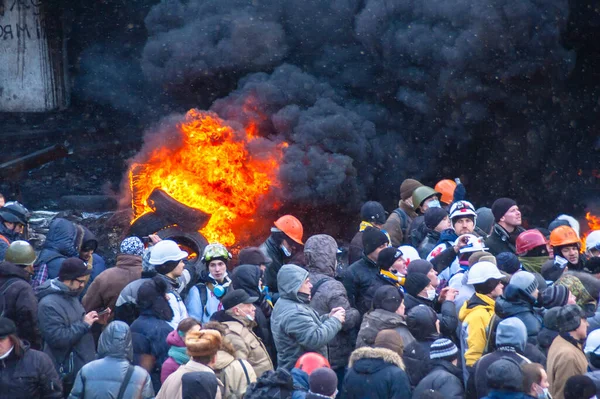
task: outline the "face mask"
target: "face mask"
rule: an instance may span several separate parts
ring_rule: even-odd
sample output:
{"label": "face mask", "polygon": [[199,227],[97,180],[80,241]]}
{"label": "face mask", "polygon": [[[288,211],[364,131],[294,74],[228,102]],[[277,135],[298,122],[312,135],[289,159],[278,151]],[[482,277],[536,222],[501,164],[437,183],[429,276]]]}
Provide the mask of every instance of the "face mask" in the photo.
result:
{"label": "face mask", "polygon": [[254,317],[242,311],[242,312],[247,320],[251,322],[255,321],[254,320]]}
{"label": "face mask", "polygon": [[536,385],[535,391],[538,399],[546,399],[550,397],[549,394],[548,388],[542,388],[538,385]]}
{"label": "face mask", "polygon": [[427,298],[430,300],[434,300],[436,295],[436,293],[435,289],[430,289],[432,290],[427,290]]}
{"label": "face mask", "polygon": [[427,203],[427,204],[429,208],[440,208],[441,206],[440,201],[438,200],[433,200]]}
{"label": "face mask", "polygon": [[287,248],[288,247],[284,247],[286,246],[282,244],[280,247],[286,257],[291,257],[292,254],[291,253]]}

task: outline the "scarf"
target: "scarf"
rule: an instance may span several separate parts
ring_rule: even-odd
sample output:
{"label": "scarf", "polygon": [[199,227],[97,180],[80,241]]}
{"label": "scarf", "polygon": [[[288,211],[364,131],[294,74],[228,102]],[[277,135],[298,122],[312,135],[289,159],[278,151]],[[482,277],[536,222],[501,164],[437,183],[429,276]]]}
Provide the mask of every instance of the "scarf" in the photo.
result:
{"label": "scarf", "polygon": [[360,225],[359,226],[359,232],[363,232],[367,227],[372,227],[377,228],[370,223],[365,221],[361,221]]}
{"label": "scarf", "polygon": [[380,276],[386,280],[392,282],[397,287],[403,284],[405,280],[405,278],[403,277],[399,277],[393,273],[389,271],[384,270],[380,270]]}
{"label": "scarf", "polygon": [[298,298],[301,303],[308,304],[310,303],[310,295],[305,293],[300,293],[300,291],[297,295]]}
{"label": "scarf", "polygon": [[176,363],[180,365],[185,364],[190,360],[190,358],[186,351],[187,351],[186,347],[169,346],[171,347],[168,351],[168,356],[172,358],[176,361]]}
{"label": "scarf", "polygon": [[541,268],[543,264],[550,259],[548,256],[541,256],[537,257],[520,257],[518,258],[522,265],[525,270],[529,272],[536,273],[541,273]]}

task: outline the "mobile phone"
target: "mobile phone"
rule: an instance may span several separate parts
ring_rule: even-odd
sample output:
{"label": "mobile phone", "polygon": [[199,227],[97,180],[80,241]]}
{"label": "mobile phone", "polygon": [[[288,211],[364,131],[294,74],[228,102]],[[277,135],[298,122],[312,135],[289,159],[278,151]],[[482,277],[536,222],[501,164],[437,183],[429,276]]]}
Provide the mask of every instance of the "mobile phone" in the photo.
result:
{"label": "mobile phone", "polygon": [[98,312],[97,311],[98,316],[104,315],[105,314],[109,312],[110,310],[110,308],[106,308],[102,310]]}

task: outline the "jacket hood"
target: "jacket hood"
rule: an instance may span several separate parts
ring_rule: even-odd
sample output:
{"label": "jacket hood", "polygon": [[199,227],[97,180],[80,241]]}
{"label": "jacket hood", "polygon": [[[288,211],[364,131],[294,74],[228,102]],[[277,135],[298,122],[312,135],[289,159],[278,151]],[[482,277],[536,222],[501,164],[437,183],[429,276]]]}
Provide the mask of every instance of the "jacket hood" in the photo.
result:
{"label": "jacket hood", "polygon": [[349,366],[359,373],[364,374],[371,374],[376,372],[383,368],[387,367],[391,364],[405,370],[405,366],[402,359],[398,354],[391,350],[383,348],[378,348],[365,347],[355,350],[351,355],[349,361]]}
{"label": "jacket hood", "polygon": [[335,276],[335,272],[337,260],[337,252],[338,248],[337,243],[333,237],[323,234],[312,236],[305,242],[304,250],[309,272],[318,273],[333,277]]}
{"label": "jacket hood", "polygon": [[504,296],[502,296],[498,298],[497,297],[494,309],[496,314],[503,319],[517,315],[521,313],[531,313],[533,309],[532,305],[524,299],[507,300]]}
{"label": "jacket hood", "polygon": [[280,295],[279,297],[299,302],[298,291],[309,275],[308,271],[296,265],[287,264],[282,266],[277,276],[277,283]]}
{"label": "jacket hood", "polygon": [[[82,244],[91,241],[95,242],[95,246],[97,247],[98,243],[97,239],[94,233],[91,232],[87,227],[83,226],[80,227],[83,229],[83,237],[81,241]],[[79,249],[81,246],[80,244]]]}
{"label": "jacket hood", "polygon": [[436,327],[437,315],[433,309],[425,305],[419,305],[412,308],[407,315],[406,322],[411,333],[417,341],[434,340],[439,337]]}
{"label": "jacket hood", "polygon": [[507,346],[511,346],[517,348],[523,353],[527,342],[527,331],[526,327],[522,321],[515,317],[508,317],[500,322],[497,327],[496,334],[496,347]]}
{"label": "jacket hood", "polygon": [[0,263],[0,276],[4,276],[8,278],[15,277],[21,278],[27,281],[31,280],[28,272],[22,267],[16,265],[12,263],[4,261]]}
{"label": "jacket hood", "polygon": [[[52,249],[67,257],[73,257],[77,256],[83,239],[84,232],[82,228],[65,219],[60,218],[56,218],[50,223],[48,234],[44,243],[43,249]],[[38,259],[38,263],[41,263]]]}
{"label": "jacket hood", "polygon": [[309,375],[305,372],[303,370],[296,368],[291,369],[291,373],[293,380],[294,384],[294,388],[308,391],[309,389]]}
{"label": "jacket hood", "polygon": [[98,344],[98,358],[110,357],[125,359],[132,363],[133,359],[133,350],[132,339],[129,326],[125,323],[121,321],[112,321],[105,329],[100,336]]}
{"label": "jacket hood", "polygon": [[495,301],[491,298],[486,295],[475,293],[469,300],[464,303],[459,312],[459,319],[461,322],[471,313],[475,311],[480,307],[483,307],[489,311],[494,311],[495,305]]}
{"label": "jacket hood", "polygon": [[249,265],[240,265],[234,269],[231,275],[232,284],[235,289],[242,289],[251,296],[260,297],[260,293],[258,287],[261,276],[261,271],[259,267],[255,265]]}
{"label": "jacket hood", "polygon": [[235,361],[235,359],[232,355],[227,352],[223,350],[219,350],[217,353],[216,359],[215,363],[213,367],[216,371],[221,370],[225,368],[234,361]]}
{"label": "jacket hood", "polygon": [[168,334],[166,341],[168,345],[172,346],[181,347],[185,347],[185,343],[177,330],[178,329],[175,329]]}
{"label": "jacket hood", "polygon": [[48,280],[39,287],[36,293],[38,300],[39,301],[46,296],[53,294],[59,294],[67,296],[77,296],[79,292],[70,290],[70,288],[63,283],[56,279]]}

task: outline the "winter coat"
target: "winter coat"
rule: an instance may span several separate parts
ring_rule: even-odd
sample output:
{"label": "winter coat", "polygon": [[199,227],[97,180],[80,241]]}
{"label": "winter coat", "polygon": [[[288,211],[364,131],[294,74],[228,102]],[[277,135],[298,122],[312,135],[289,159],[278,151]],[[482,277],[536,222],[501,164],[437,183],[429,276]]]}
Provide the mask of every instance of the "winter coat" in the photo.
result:
{"label": "winter coat", "polygon": [[596,387],[596,395],[600,394],[600,370],[594,370],[587,372],[585,375],[591,378],[594,383]]}
{"label": "winter coat", "polygon": [[434,230],[428,229],[426,236],[417,249],[421,259],[426,259],[429,254],[438,244],[440,237],[440,233]]}
{"label": "winter coat", "polygon": [[273,293],[279,292],[278,287],[277,276],[279,271],[283,265],[285,260],[285,256],[283,252],[276,244],[273,238],[269,237],[259,248],[267,257],[271,259],[271,263],[267,264],[265,269],[263,284],[269,287],[269,291]]}
{"label": "winter coat", "polygon": [[139,317],[132,323],[131,329],[134,357],[134,364],[139,365],[141,355],[152,355],[155,360],[154,367],[150,374],[155,392],[160,388],[160,382],[161,368],[168,356],[169,345],[166,340],[169,333],[173,330],[165,320],[162,320],[153,315],[152,311],[148,309],[143,311]]}
{"label": "winter coat", "polygon": [[425,393],[431,391],[442,393],[444,398],[455,399],[464,399],[465,395],[462,379],[462,372],[460,368],[445,360],[435,360],[430,363],[431,370],[419,383],[416,387],[413,393],[413,398],[419,398]]}
{"label": "winter coat", "polygon": [[117,397],[123,383],[129,367],[135,367],[124,392],[124,398],[140,399],[153,398],[155,393],[148,372],[141,367],[131,365],[133,358],[133,348],[130,330],[126,323],[117,321],[108,325],[101,335],[98,345],[98,354],[99,360],[92,361],[83,367],[78,374],[68,399],[77,399],[81,398],[92,399],[111,399]]}
{"label": "winter coat", "polygon": [[[200,274],[200,282],[194,286],[189,290],[188,295],[185,300],[185,306],[190,317],[192,317],[203,323],[208,322],[214,313],[223,310],[223,306],[221,300],[227,293],[231,284],[230,276],[225,276],[222,285],[225,290],[224,294],[220,297],[217,297],[209,287],[218,283],[209,274],[206,270]],[[204,296],[200,293],[204,292]],[[205,302],[202,298],[206,298]]]}
{"label": "winter coat", "polygon": [[[182,399],[182,376],[189,372],[203,372],[214,373],[213,369],[200,363],[191,360],[177,369],[174,373],[169,376],[160,389],[157,394],[156,399]],[[224,387],[222,383],[217,379],[219,387],[216,392],[215,399],[222,399],[221,391]]]}
{"label": "winter coat", "polygon": [[587,370],[588,364],[587,359],[581,348],[580,344],[574,342],[570,336],[561,334],[555,338],[548,352],[547,367],[548,382],[550,383],[550,393],[554,399],[564,399],[564,390],[566,382],[571,376],[584,374]]}
{"label": "winter coat", "polygon": [[[189,355],[186,360],[186,361],[180,364],[173,357],[169,356],[163,363],[161,369],[160,380],[162,384],[166,379],[170,375],[179,368],[181,364],[185,364],[189,359]],[[183,339],[177,330],[172,330],[168,335],[166,340],[167,344],[171,347],[185,348],[185,343]]]}
{"label": "winter coat", "polygon": [[109,308],[114,312],[117,299],[122,290],[131,282],[141,278],[142,266],[142,260],[141,256],[125,254],[117,254],[116,266],[102,272],[90,285],[82,301],[82,303],[86,311],[99,310]]}
{"label": "winter coat", "polygon": [[382,309],[375,309],[366,314],[363,319],[356,343],[356,349],[366,346],[372,346],[378,333],[385,329],[395,329],[401,336],[405,347],[416,340],[409,331],[406,324],[404,316]]}
{"label": "winter coat", "polygon": [[412,386],[416,386],[426,374],[428,368],[430,349],[431,344],[440,337],[438,332],[430,308],[423,306],[414,308],[407,317],[407,322],[414,337],[415,341],[405,346],[403,358],[406,365],[406,369]]}
{"label": "winter coat", "polygon": [[114,319],[123,321],[131,325],[139,315],[139,310],[137,306],[138,289],[147,281],[152,277],[149,275],[133,281],[125,286],[120,293],[115,304],[114,315]]}
{"label": "winter coat", "polygon": [[292,399],[305,399],[306,395],[309,390],[309,375],[302,370],[297,368],[293,368],[290,374],[292,375],[294,390],[292,394]]}
{"label": "winter coat", "polygon": [[17,327],[18,336],[22,339],[28,341],[33,349],[41,349],[42,342],[40,332],[38,326],[38,301],[35,295],[34,291],[29,282],[30,278],[29,274],[24,268],[5,261],[0,264],[0,286],[4,293],[4,316],[9,318],[14,321]]}
{"label": "winter coat", "polygon": [[469,383],[474,383],[475,390],[477,398],[482,398],[488,395],[490,389],[487,380],[487,370],[494,362],[503,358],[509,358],[515,361],[520,365],[532,362],[524,356],[524,354],[518,352],[518,350],[513,347],[504,346],[497,349],[497,350],[482,357],[475,363],[473,376],[471,377],[473,381]]}
{"label": "winter coat", "polygon": [[221,392],[223,399],[241,399],[245,393],[248,386],[252,383],[256,381],[257,377],[254,370],[248,361],[234,358],[230,353],[220,350],[217,354],[215,363],[213,369],[219,380],[223,385]]}
{"label": "winter coat", "polygon": [[314,288],[320,284],[312,294],[310,305],[320,315],[328,315],[333,308],[342,307],[346,310],[345,320],[340,331],[328,345],[329,361],[332,369],[344,368],[353,349],[361,318],[360,312],[351,307],[343,284],[335,279],[335,275],[337,244],[332,237],[324,235],[318,235],[313,237],[306,243],[305,252],[308,264],[309,278]]}
{"label": "winter coat", "polygon": [[527,329],[528,341],[534,345],[537,345],[537,337],[542,327],[542,320],[540,316],[536,314],[531,303],[523,298],[512,298],[509,300],[502,296],[497,299],[495,305],[495,312],[500,318],[505,319],[509,317],[515,317],[521,320]]}
{"label": "winter coat", "polygon": [[401,200],[398,204],[399,207],[390,214],[386,222],[383,226],[382,229],[387,231],[391,239],[391,244],[396,247],[398,247],[408,242],[409,232],[409,228],[412,222],[417,216],[417,215],[412,206]]}
{"label": "winter coat", "polygon": [[6,251],[9,247],[9,243],[20,239],[24,239],[21,234],[15,232],[6,227],[4,223],[0,223],[0,236],[4,237],[8,242],[1,238],[0,239],[0,261],[4,261]]}
{"label": "winter coat", "polygon": [[212,319],[221,323],[227,328],[224,336],[232,345],[235,351],[235,355],[236,359],[245,359],[253,368],[259,378],[265,371],[275,370],[265,346],[259,338],[252,332],[252,326],[256,323],[238,319],[227,311],[221,311],[214,314]]}
{"label": "winter coat", "polygon": [[356,350],[350,355],[349,368],[344,380],[342,396],[347,399],[403,399],[411,397],[410,383],[404,369],[404,364],[401,357],[393,351],[385,348],[373,348],[365,347]]}
{"label": "winter coat", "polygon": [[52,279],[45,282],[39,289],[37,295],[39,300],[38,313],[38,320],[42,336],[44,340],[44,352],[52,358],[58,371],[60,364],[68,365],[72,356],[73,362],[72,372],[65,381],[70,383],[74,380],[77,373],[84,365],[95,359],[95,344],[91,331],[91,326],[84,322],[85,311],[78,298],[78,292],[70,290],[66,285],[56,279]]}
{"label": "winter coat", "polygon": [[6,358],[0,360],[0,399],[58,399],[63,398],[62,389],[62,383],[51,359],[44,353],[30,348],[26,342],[21,342],[21,349],[18,353],[14,348]]}
{"label": "winter coat", "polygon": [[338,319],[325,315],[321,316],[298,296],[298,291],[308,276],[308,271],[294,265],[286,265],[285,273],[280,273],[278,278],[280,293],[280,298],[275,305],[271,319],[272,332],[278,353],[278,366],[291,369],[299,357],[306,352],[317,352],[327,357],[327,346],[341,329],[342,325]]}
{"label": "winter coat", "polygon": [[512,233],[508,233],[503,227],[496,223],[492,231],[492,234],[485,240],[485,244],[488,248],[488,252],[492,253],[495,256],[503,252],[507,252],[516,253],[516,245],[515,247],[516,240],[519,234],[526,230],[518,225]]}
{"label": "winter coat", "polygon": [[361,259],[363,252],[364,248],[362,242],[363,230],[359,230],[354,236],[351,241],[348,248],[348,264],[352,264]]}
{"label": "winter coat", "polygon": [[491,319],[494,314],[495,301],[487,295],[476,293],[466,302],[465,302],[459,312],[459,319],[462,324],[460,338],[466,366],[472,367],[475,363],[482,355],[486,345],[486,331]]}
{"label": "winter coat", "polygon": [[440,321],[440,331],[444,336],[453,337],[458,326],[458,321],[456,308],[454,302],[450,301],[445,301],[441,303],[432,301],[421,297],[415,297],[407,293],[404,300],[405,308],[405,314],[408,314],[409,311],[416,306],[420,305],[424,305],[429,307],[435,311]]}
{"label": "winter coat", "polygon": [[372,303],[372,294],[370,288],[374,280],[378,278],[379,270],[376,263],[363,254],[362,258],[348,267],[344,274],[343,283],[345,289],[351,306],[356,309],[363,315],[370,310]]}

